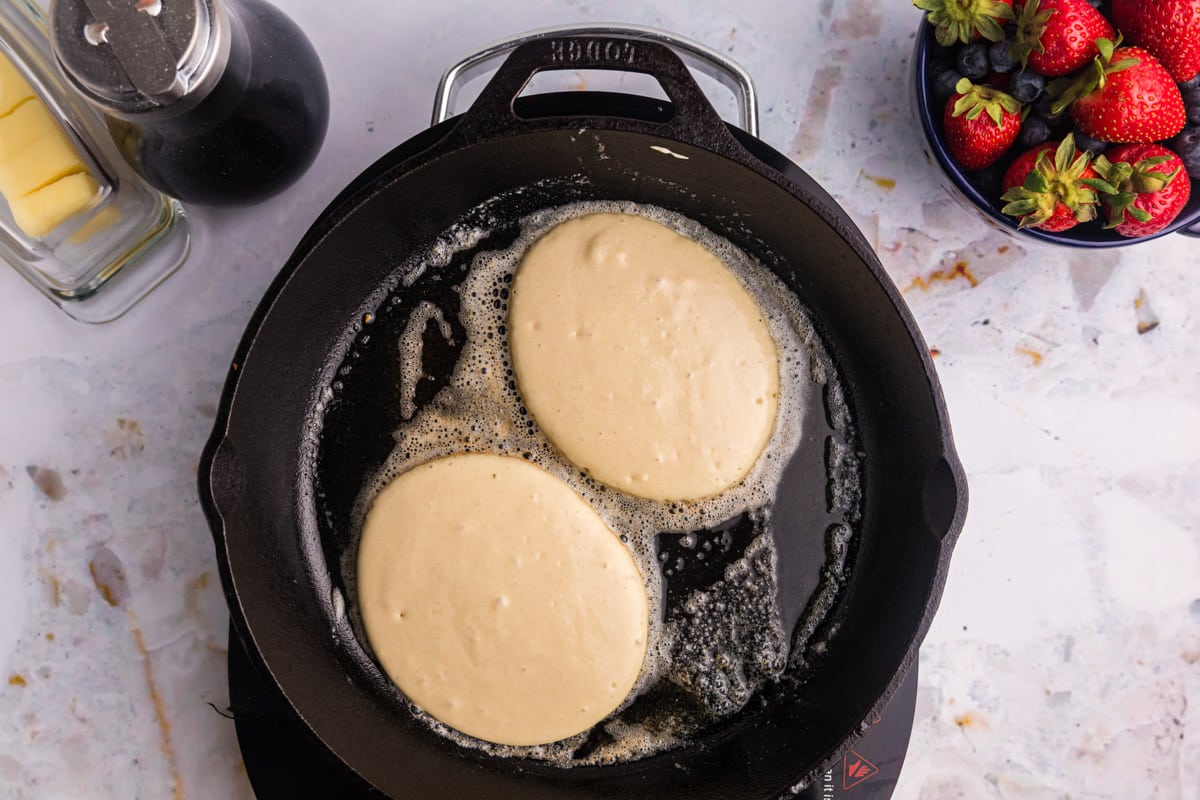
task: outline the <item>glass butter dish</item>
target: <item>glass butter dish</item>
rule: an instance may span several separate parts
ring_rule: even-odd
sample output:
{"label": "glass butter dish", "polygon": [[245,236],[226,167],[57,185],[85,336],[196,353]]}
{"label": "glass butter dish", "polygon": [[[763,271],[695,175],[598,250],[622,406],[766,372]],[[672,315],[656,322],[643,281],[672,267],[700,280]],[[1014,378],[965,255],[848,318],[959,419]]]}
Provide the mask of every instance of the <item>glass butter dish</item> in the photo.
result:
{"label": "glass butter dish", "polygon": [[181,205],[142,180],[120,155],[108,131],[106,120],[66,83],[54,62],[45,14],[32,0],[0,1],[0,256],[69,315],[82,322],[107,322],[121,315],[184,263],[189,250],[189,232]]}

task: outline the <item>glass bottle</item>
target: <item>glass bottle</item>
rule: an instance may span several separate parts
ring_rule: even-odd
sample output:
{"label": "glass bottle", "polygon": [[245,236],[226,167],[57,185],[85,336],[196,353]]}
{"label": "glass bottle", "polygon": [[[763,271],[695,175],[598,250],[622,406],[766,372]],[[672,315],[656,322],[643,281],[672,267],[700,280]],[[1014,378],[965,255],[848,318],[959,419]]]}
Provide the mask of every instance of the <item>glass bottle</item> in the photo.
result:
{"label": "glass bottle", "polygon": [[72,85],[110,118],[110,126],[124,156],[153,185],[189,204],[238,205],[258,202],[290,185],[312,164],[324,140],[329,116],[329,94],[321,62],[309,39],[288,16],[262,0],[52,0],[50,13],[54,53]]}

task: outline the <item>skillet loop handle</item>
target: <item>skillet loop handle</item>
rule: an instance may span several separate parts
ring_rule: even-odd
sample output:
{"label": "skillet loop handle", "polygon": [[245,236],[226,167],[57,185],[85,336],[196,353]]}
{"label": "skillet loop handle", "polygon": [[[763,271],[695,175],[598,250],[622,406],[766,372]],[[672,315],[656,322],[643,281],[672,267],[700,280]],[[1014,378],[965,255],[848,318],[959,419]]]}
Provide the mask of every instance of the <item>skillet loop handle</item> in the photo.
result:
{"label": "skillet loop handle", "polygon": [[636,120],[639,126],[656,126],[669,138],[720,152],[738,144],[679,56],[665,44],[635,35],[627,36],[552,34],[523,43],[513,50],[463,117],[455,133],[460,140],[477,141],[491,136],[535,126],[535,121],[522,119],[514,109],[515,101],[535,75],[543,71],[597,69],[647,74],[658,81],[673,106],[674,114],[668,121],[659,123]]}
{"label": "skillet loop handle", "polygon": [[968,502],[967,484],[962,466],[953,454],[946,454],[937,460],[925,475],[921,498],[927,525],[933,534],[940,540],[953,542],[962,528],[966,514]]}
{"label": "skillet loop handle", "polygon": [[200,478],[200,492],[206,512],[210,517],[211,527],[219,555],[224,552],[226,523],[227,519],[238,513],[245,499],[246,469],[229,438],[225,437],[214,443],[210,443],[201,461]]}

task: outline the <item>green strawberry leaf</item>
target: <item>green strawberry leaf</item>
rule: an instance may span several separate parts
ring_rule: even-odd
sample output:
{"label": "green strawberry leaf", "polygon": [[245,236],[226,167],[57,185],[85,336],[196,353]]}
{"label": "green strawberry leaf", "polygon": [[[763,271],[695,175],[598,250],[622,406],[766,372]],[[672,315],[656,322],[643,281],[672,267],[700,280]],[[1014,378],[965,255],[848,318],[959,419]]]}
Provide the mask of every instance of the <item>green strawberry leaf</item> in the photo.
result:
{"label": "green strawberry leaf", "polygon": [[1037,211],[1022,218],[1018,224],[1019,229],[1030,227],[1037,227],[1049,219],[1053,214],[1053,209],[1039,208]]}
{"label": "green strawberry leaf", "polygon": [[1106,71],[1106,75],[1111,75],[1131,68],[1141,63],[1141,59],[1129,57],[1112,64]]}
{"label": "green strawberry leaf", "polygon": [[1049,191],[1050,187],[1046,177],[1040,169],[1034,169],[1026,178],[1021,186],[1027,190],[1040,193]]}
{"label": "green strawberry leaf", "polygon": [[913,0],[913,6],[926,12],[926,20],[935,27],[935,35],[939,43],[945,46],[971,42],[977,32],[990,41],[1002,41],[1004,37],[1003,28],[997,20],[1006,21],[1013,19],[1013,11],[1007,4],[998,0]]}
{"label": "green strawberry leaf", "polygon": [[1055,152],[1054,160],[1054,164],[1058,172],[1065,172],[1070,168],[1075,158],[1075,151],[1073,135],[1068,135],[1059,145]]}
{"label": "green strawberry leaf", "polygon": [[1074,82],[1073,78],[1065,77],[1059,77],[1050,82],[1046,88],[1047,93],[1053,97],[1057,97],[1063,94]]}
{"label": "green strawberry leaf", "polygon": [[1010,113],[1019,113],[1022,109],[1022,104],[1014,97],[1006,93],[998,90],[994,92],[994,101],[1004,110]]}
{"label": "green strawberry leaf", "polygon": [[1088,178],[1082,180],[1082,183],[1098,191],[1107,195],[1115,195],[1119,192],[1116,187],[1104,180],[1099,178]]}
{"label": "green strawberry leaf", "polygon": [[1163,155],[1159,156],[1149,157],[1137,162],[1137,166],[1144,169],[1168,162],[1172,160],[1171,156]]}
{"label": "green strawberry leaf", "polygon": [[949,27],[944,27],[940,26],[935,29],[935,37],[938,43],[944,47],[950,47],[959,42],[959,35],[956,30]]}
{"label": "green strawberry leaf", "polygon": [[1016,17],[1012,6],[998,0],[980,0],[980,11],[989,17],[1002,20],[1007,22],[1012,20]]}
{"label": "green strawberry leaf", "polygon": [[981,18],[976,22],[975,26],[982,36],[989,41],[994,42],[1004,41],[1005,36],[1004,29],[991,17],[986,16]]}
{"label": "green strawberry leaf", "polygon": [[959,117],[965,114],[968,121],[975,121],[985,111],[997,127],[1003,127],[1005,113],[1018,114],[1022,108],[1021,104],[1008,94],[987,86],[975,86],[968,79],[962,78],[955,87],[962,95],[955,102],[951,110],[951,117]]}
{"label": "green strawberry leaf", "polygon": [[1036,210],[1038,206],[1036,199],[1026,198],[1009,202],[1001,209],[1002,213],[1013,216],[1022,216],[1030,213]]}

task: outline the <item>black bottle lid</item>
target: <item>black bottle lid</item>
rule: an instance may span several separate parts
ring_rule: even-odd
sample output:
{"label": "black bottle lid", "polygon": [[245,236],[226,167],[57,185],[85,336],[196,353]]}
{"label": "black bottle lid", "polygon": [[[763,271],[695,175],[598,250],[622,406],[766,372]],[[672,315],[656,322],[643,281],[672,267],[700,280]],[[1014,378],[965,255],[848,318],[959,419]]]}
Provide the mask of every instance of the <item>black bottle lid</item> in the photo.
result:
{"label": "black bottle lid", "polygon": [[114,116],[140,120],[159,119],[185,112],[209,94],[219,80],[229,59],[230,40],[227,18],[221,5],[213,0],[57,0],[51,4],[51,25],[53,50],[67,77],[82,94]]}

